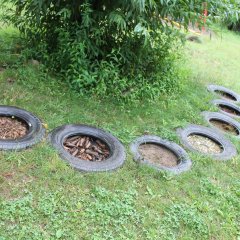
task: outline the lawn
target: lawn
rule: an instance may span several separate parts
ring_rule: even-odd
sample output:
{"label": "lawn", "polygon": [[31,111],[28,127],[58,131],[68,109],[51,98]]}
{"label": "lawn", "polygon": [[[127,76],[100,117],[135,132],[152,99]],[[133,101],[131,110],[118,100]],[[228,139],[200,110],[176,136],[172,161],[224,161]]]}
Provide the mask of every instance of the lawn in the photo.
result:
{"label": "lawn", "polygon": [[[30,149],[19,152],[0,152],[1,165],[0,172],[0,240],[19,239],[115,239],[217,239],[240,239],[240,184],[239,176],[240,167],[240,156],[227,162],[221,162],[189,152],[193,165],[191,171],[175,176],[136,165],[133,161],[128,147],[129,143],[146,132],[180,143],[175,130],[190,123],[206,125],[200,114],[203,111],[218,110],[208,102],[217,97],[206,91],[206,85],[210,83],[223,85],[240,93],[240,36],[225,30],[217,31],[211,40],[208,36],[201,36],[202,43],[187,42],[185,49],[185,62],[182,67],[186,80],[181,85],[181,93],[172,95],[163,95],[161,99],[153,103],[142,102],[124,105],[111,101],[79,96],[69,89],[64,83],[47,73],[42,71],[40,66],[27,62],[23,65],[14,64],[19,57],[17,44],[14,37],[16,33],[14,29],[9,28],[0,30],[0,64],[9,67],[0,73],[0,104],[17,106],[32,112],[42,119],[49,132],[57,126],[70,123],[78,123],[96,126],[109,131],[121,140],[127,149],[127,160],[123,167],[114,172],[100,173],[81,173],[74,170],[61,160],[46,140]],[[238,140],[231,138],[232,141],[240,151]]]}

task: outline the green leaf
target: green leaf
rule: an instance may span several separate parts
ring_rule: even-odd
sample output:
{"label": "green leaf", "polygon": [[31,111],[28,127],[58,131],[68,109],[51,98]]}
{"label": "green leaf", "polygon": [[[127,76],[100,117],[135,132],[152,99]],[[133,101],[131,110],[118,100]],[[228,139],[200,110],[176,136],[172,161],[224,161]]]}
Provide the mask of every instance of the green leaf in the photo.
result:
{"label": "green leaf", "polygon": [[56,236],[59,240],[63,235],[63,230],[59,229],[58,231],[57,229]]}

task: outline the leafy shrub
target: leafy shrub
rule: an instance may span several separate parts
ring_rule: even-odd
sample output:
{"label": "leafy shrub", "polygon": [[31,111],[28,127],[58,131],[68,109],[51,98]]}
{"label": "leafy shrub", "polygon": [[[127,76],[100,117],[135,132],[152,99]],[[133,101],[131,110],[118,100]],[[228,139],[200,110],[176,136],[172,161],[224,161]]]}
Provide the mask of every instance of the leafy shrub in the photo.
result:
{"label": "leafy shrub", "polygon": [[45,0],[35,1],[26,1],[12,0],[7,2],[12,2],[16,8],[7,18],[18,27],[21,33],[26,37],[28,44],[26,49],[32,49],[28,53],[30,57],[40,60],[68,81],[71,87],[83,94],[87,93],[102,96],[113,96],[118,99],[153,99],[159,96],[161,92],[169,92],[175,90],[178,82],[178,77],[175,62],[178,57],[181,44],[178,36],[169,27],[164,18],[181,20],[184,26],[188,26],[189,22],[201,21],[202,7],[202,1],[197,0],[187,3],[179,1],[146,1],[142,0],[120,1],[92,1],[88,0],[76,1],[49,1]]}
{"label": "leafy shrub", "polygon": [[[107,55],[105,59],[98,61],[90,62],[85,53],[84,45],[74,44],[70,46],[66,57],[69,59],[69,64],[66,69],[62,69],[62,73],[74,89],[76,89],[83,93],[88,93],[99,96],[112,96],[118,99],[140,99],[144,98],[153,99],[159,96],[160,93],[173,91],[177,90],[178,82],[178,73],[177,69],[174,69],[175,61],[180,56],[178,53],[176,40],[174,36],[168,36],[163,34],[152,44],[156,45],[151,48],[150,43],[142,51],[142,55],[135,59],[131,64],[130,62],[126,63],[120,49],[117,50],[113,49],[111,53]],[[170,51],[175,48],[176,52]],[[59,52],[57,55],[61,55]]]}
{"label": "leafy shrub", "polygon": [[211,6],[211,11],[213,15],[215,15],[218,21],[219,22],[227,26],[231,30],[240,31],[240,1],[238,0],[223,0],[219,1],[216,1],[214,5]]}

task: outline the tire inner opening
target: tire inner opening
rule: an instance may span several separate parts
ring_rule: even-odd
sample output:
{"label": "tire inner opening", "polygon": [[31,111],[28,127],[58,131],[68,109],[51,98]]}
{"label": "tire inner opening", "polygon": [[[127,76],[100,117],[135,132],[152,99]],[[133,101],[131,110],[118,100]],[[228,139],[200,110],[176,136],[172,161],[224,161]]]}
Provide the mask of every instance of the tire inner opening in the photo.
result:
{"label": "tire inner opening", "polygon": [[173,167],[179,164],[180,163],[179,159],[176,154],[166,147],[162,145],[154,143],[146,143],[140,145],[138,151],[139,149],[139,153],[143,156],[143,158],[153,164],[155,164],[161,166],[169,167]]}
{"label": "tire inner opening", "polygon": [[222,153],[224,149],[220,142],[217,141],[208,136],[202,134],[192,133],[187,138],[190,145],[196,150],[205,154],[218,154]]}
{"label": "tire inner opening", "polygon": [[28,124],[22,119],[15,116],[1,115],[0,116],[0,139],[5,140],[14,140],[19,139],[27,135],[29,128]]}
{"label": "tire inner opening", "polygon": [[97,162],[103,161],[109,158],[110,156],[110,151],[109,147],[106,143],[99,139],[95,137],[86,135],[82,135],[78,134],[80,135],[74,135],[67,138],[65,140],[63,144],[65,150],[68,152],[73,156],[82,160]]}
{"label": "tire inner opening", "polygon": [[229,100],[236,101],[237,101],[236,97],[235,97],[231,94],[224,91],[218,90],[215,91],[215,92],[225,98]]}
{"label": "tire inner opening", "polygon": [[239,135],[239,131],[236,127],[229,123],[219,119],[213,119],[215,118],[209,120],[209,122],[213,125],[221,130],[234,135],[237,136]]}
{"label": "tire inner opening", "polygon": [[222,104],[220,104],[218,105],[221,110],[225,112],[233,115],[240,116],[240,112],[237,110],[229,106]]}

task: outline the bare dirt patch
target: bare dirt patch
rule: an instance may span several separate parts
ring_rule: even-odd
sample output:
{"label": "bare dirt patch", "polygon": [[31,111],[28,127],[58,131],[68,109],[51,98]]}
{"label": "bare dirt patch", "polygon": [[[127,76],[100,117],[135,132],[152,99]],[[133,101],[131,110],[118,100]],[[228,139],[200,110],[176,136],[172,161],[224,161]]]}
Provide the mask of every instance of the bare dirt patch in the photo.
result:
{"label": "bare dirt patch", "polygon": [[139,150],[140,153],[144,158],[145,159],[154,164],[163,166],[168,167],[173,167],[177,165],[178,163],[178,157],[171,151],[165,147],[160,145],[147,143],[148,144],[144,144],[140,145]]}
{"label": "bare dirt patch", "polygon": [[215,119],[211,119],[210,122],[211,123],[215,126],[221,130],[234,135],[236,136],[239,135],[239,130],[238,132],[237,128],[230,124],[220,120]]}
{"label": "bare dirt patch", "polygon": [[6,82],[7,80],[7,83],[12,84],[16,81],[15,80],[14,78],[7,78]]}
{"label": "bare dirt patch", "polygon": [[215,91],[215,92],[225,98],[229,100],[236,101],[238,100],[232,95],[226,92],[218,90]]}
{"label": "bare dirt patch", "polygon": [[220,104],[219,106],[221,110],[223,110],[225,112],[238,116],[240,116],[240,112],[239,111],[234,109],[234,108],[224,105]]}
{"label": "bare dirt patch", "polygon": [[64,143],[64,149],[70,153],[72,155],[82,160],[91,161],[102,161],[106,159],[110,156],[110,151],[108,146],[102,141],[96,138],[88,136],[73,136],[71,137],[66,139]]}
{"label": "bare dirt patch", "polygon": [[28,127],[26,123],[14,117],[6,117],[1,116],[0,119],[0,139],[6,139],[8,140],[13,139],[17,139],[23,137],[27,134],[28,130]]}
{"label": "bare dirt patch", "polygon": [[191,144],[193,148],[200,152],[207,154],[218,154],[222,152],[223,150],[222,146],[217,142],[207,137],[200,135],[194,134],[189,136],[188,135],[188,140],[190,144]]}

